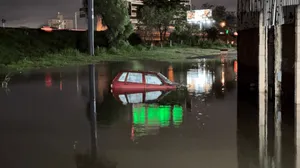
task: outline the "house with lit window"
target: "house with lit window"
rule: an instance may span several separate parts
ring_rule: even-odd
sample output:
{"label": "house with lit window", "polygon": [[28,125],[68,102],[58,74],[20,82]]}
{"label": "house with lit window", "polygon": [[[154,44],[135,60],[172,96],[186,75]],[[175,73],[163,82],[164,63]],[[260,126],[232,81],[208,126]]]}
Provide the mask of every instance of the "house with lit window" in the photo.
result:
{"label": "house with lit window", "polygon": [[53,27],[59,29],[73,29],[74,27],[74,23],[72,19],[64,19],[64,17],[59,11],[57,14],[57,17],[53,19],[49,19],[48,22],[48,26]]}

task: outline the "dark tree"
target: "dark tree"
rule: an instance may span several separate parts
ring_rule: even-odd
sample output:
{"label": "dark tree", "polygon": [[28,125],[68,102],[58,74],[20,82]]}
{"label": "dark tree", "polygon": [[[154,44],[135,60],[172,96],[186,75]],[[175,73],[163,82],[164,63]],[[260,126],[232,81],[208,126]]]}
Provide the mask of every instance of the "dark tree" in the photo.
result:
{"label": "dark tree", "polygon": [[223,22],[221,21],[225,21],[227,13],[226,12],[226,8],[223,6],[215,6],[212,13],[214,20],[218,23]]}
{"label": "dark tree", "polygon": [[214,5],[208,3],[204,3],[203,5],[202,3],[201,9],[213,9],[214,7]]}
{"label": "dark tree", "polygon": [[235,13],[233,12],[226,12],[226,17],[225,19],[227,26],[228,27],[233,30],[237,29],[236,28],[237,21],[237,17]]}
{"label": "dark tree", "polygon": [[187,10],[184,5],[182,5],[180,0],[144,0],[144,5],[138,8],[138,13],[137,15],[138,19],[142,25],[140,27],[145,29],[144,32],[147,31],[152,32],[152,30],[156,30],[159,32],[160,36],[160,40],[162,41],[166,39],[166,34],[169,28],[169,26],[173,25],[180,24],[180,22],[185,21],[186,14],[186,10]]}
{"label": "dark tree", "polygon": [[205,31],[207,34],[207,38],[210,40],[215,41],[218,37],[218,30],[214,27],[210,28],[205,30]]}
{"label": "dark tree", "polygon": [[[106,30],[106,35],[109,40],[109,44],[113,45],[117,43],[121,40],[126,40],[130,35],[133,31],[133,29],[132,25],[130,21],[130,17],[128,11],[128,3],[123,0],[95,0],[94,3],[94,12],[95,16],[100,17],[102,18],[103,24],[107,26],[109,30]],[[88,0],[83,0],[83,8],[87,8],[88,4]],[[94,20],[97,21],[97,19]]]}

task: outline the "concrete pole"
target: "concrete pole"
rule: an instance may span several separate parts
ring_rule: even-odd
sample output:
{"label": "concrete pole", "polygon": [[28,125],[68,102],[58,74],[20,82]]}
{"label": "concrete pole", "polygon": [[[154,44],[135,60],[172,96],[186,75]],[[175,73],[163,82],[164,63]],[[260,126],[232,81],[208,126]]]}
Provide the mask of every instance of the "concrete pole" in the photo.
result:
{"label": "concrete pole", "polygon": [[88,28],[89,44],[89,52],[91,56],[94,56],[94,32],[95,28],[94,17],[94,0],[88,0]]}
{"label": "concrete pole", "polygon": [[265,168],[267,163],[267,147],[268,146],[267,143],[268,143],[267,138],[267,115],[266,110],[267,112],[267,107],[266,98],[267,98],[265,93],[259,93],[259,163],[261,168]]}
{"label": "concrete pole", "polygon": [[281,120],[281,104],[280,100],[275,97],[275,111],[274,109],[275,115],[274,119],[275,121],[275,141],[274,145],[275,157],[274,161],[275,161],[276,168],[281,168],[282,166],[281,167],[282,153],[281,155],[282,147],[282,137]]}
{"label": "concrete pole", "polygon": [[[274,71],[275,75],[275,99],[281,100],[280,99],[281,95],[281,88],[282,70],[282,30],[281,25],[277,25],[279,26],[275,26],[275,73]],[[276,100],[274,101],[277,102]]]}
{"label": "concrete pole", "polygon": [[278,26],[275,26],[275,64],[274,74],[275,78],[275,101],[274,106],[275,104],[274,112],[275,112],[274,116],[275,130],[275,156],[275,160],[276,168],[280,168],[281,166],[281,105],[281,94],[282,64],[282,29],[281,25],[276,25]]}
{"label": "concrete pole", "polygon": [[264,26],[264,13],[262,12],[260,13],[259,22],[259,61],[259,93],[266,93],[266,95],[268,91],[267,86],[267,72],[268,74],[267,67],[267,44],[268,38],[267,33],[268,35],[268,30],[266,26]]}
{"label": "concrete pole", "polygon": [[76,11],[74,17],[76,18],[74,20],[75,28],[77,31],[77,15],[78,13]]}
{"label": "concrete pole", "polygon": [[296,16],[295,29],[296,35],[296,43],[295,50],[296,48],[295,61],[295,103],[298,105],[300,105],[300,10],[298,5],[296,12]]}
{"label": "concrete pole", "polygon": [[294,167],[299,168],[300,166],[300,114],[299,116],[300,112],[300,106],[298,103],[295,107],[296,116],[295,117],[295,128],[296,126],[295,131],[296,131],[295,135],[295,139],[296,153],[295,159],[296,161],[295,160],[296,166]]}
{"label": "concrete pole", "polygon": [[296,131],[295,135],[296,135],[295,141],[296,147],[296,166],[297,168],[300,167],[300,5],[298,5],[296,9],[295,29],[295,53],[295,105],[296,103],[295,108],[295,131]]}
{"label": "concrete pole", "polygon": [[267,121],[266,114],[267,109],[266,105],[267,99],[266,101],[267,89],[267,28],[264,26],[263,21],[263,12],[260,13],[259,26],[259,55],[258,59],[259,63],[259,102],[259,126],[265,126]]}
{"label": "concrete pole", "polygon": [[268,74],[267,67],[267,40],[268,30],[266,26],[264,26],[264,13],[262,12],[260,13],[259,22],[259,51],[258,55],[259,67],[259,84],[258,82],[259,88],[259,159],[260,167],[266,167],[267,155],[267,97],[266,97],[268,89],[267,88],[267,72]]}

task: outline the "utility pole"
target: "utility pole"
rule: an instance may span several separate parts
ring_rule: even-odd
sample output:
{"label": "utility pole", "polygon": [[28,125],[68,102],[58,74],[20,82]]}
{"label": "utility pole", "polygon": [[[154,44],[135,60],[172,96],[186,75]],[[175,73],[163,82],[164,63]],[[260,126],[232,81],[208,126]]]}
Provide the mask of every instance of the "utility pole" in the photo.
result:
{"label": "utility pole", "polygon": [[77,18],[78,12],[75,12],[74,18],[75,16],[74,23],[75,27],[74,27],[77,31]]}
{"label": "utility pole", "polygon": [[[97,114],[96,107],[96,91],[95,74],[96,76],[95,69],[95,65],[93,64],[91,65],[89,65],[89,86],[90,94],[90,106],[91,114],[93,122],[91,124],[92,141],[91,142],[91,151],[92,159],[94,162],[97,158],[97,151],[98,147],[97,142],[97,122],[96,118]],[[88,25],[89,45],[89,52],[91,56],[94,56],[94,29],[95,25],[94,20],[94,0],[88,0]]]}
{"label": "utility pole", "polygon": [[89,43],[89,52],[91,56],[94,56],[94,30],[95,28],[94,23],[95,25],[94,20],[94,0],[88,0],[88,27]]}
{"label": "utility pole", "polygon": [[4,19],[0,20],[2,21],[2,27],[5,28],[5,26],[6,20]]}

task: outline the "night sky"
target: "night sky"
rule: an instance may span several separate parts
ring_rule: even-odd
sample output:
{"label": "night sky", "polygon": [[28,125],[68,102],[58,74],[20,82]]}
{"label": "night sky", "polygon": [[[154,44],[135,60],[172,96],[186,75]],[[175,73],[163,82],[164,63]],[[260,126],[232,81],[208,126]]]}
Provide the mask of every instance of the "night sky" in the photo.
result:
{"label": "night sky", "polygon": [[[66,17],[73,19],[74,17],[74,12],[78,10],[81,6],[81,0],[0,0],[0,18],[4,18],[8,21],[6,25],[9,27],[22,26],[32,27],[36,27],[46,23],[49,18],[53,18],[56,16],[57,12],[61,12]],[[201,6],[202,3],[208,2],[213,4],[217,4],[226,6],[230,10],[235,10],[236,6],[236,0],[192,0],[192,3],[197,7]],[[83,25],[84,21],[82,19],[79,24]]]}

